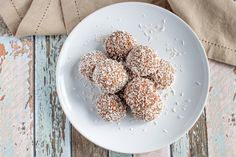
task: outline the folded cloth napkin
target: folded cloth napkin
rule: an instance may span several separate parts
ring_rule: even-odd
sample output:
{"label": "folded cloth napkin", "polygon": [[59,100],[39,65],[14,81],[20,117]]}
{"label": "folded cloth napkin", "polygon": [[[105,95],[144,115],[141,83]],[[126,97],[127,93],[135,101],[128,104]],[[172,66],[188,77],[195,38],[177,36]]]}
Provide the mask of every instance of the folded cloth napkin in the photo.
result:
{"label": "folded cloth napkin", "polygon": [[[85,16],[98,9],[111,4],[119,2],[125,2],[129,0],[49,0],[45,1],[39,0],[22,0],[18,1],[14,0],[0,0],[0,14],[10,30],[15,36],[41,35],[68,34]],[[136,1],[151,3],[158,5],[175,12],[179,16],[190,25],[197,34],[202,42],[209,58],[236,66],[236,18],[235,14],[236,10],[236,0],[186,0],[182,1],[178,0],[154,0],[138,0]]]}

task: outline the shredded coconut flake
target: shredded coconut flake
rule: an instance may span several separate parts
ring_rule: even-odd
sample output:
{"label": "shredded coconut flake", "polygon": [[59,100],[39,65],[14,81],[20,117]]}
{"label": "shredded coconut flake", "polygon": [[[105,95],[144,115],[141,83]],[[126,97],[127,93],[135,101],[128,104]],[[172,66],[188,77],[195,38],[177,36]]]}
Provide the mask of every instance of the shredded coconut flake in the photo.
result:
{"label": "shredded coconut flake", "polygon": [[169,132],[165,129],[163,129],[161,130],[165,133],[167,133]]}
{"label": "shredded coconut flake", "polygon": [[194,83],[198,86],[200,86],[202,84],[198,81],[197,81]]}
{"label": "shredded coconut flake", "polygon": [[178,119],[182,119],[185,118],[181,115],[178,115],[177,117]]}

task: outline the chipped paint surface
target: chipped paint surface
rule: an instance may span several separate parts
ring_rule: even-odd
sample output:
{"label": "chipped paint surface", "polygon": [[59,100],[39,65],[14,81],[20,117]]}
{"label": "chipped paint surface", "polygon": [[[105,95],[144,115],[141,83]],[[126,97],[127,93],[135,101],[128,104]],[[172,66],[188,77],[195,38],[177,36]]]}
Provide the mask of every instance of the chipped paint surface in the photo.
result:
{"label": "chipped paint surface", "polygon": [[173,144],[172,143],[171,148],[172,156],[175,157],[186,157],[190,156],[190,150],[189,141],[189,137],[187,133],[183,136],[177,141]]}
{"label": "chipped paint surface", "polygon": [[35,146],[36,156],[53,157],[69,157],[71,153],[70,140],[70,126],[69,122],[64,114],[62,110],[57,96],[56,89],[56,76],[55,72],[57,59],[62,45],[65,39],[65,36],[56,36],[46,37],[40,36],[42,37],[36,37],[35,44],[36,44],[35,51],[35,96],[35,134],[36,144]]}
{"label": "chipped paint surface", "polygon": [[204,111],[198,120],[190,130],[189,130],[188,134],[186,134],[181,138],[171,145],[171,153],[172,157],[185,157],[194,156],[198,157],[199,156],[204,157],[208,157],[208,152],[207,137],[207,133],[206,128],[207,130],[206,122],[206,118],[205,111]]}
{"label": "chipped paint surface", "polygon": [[212,88],[208,98],[208,103],[206,106],[207,124],[208,140],[209,156],[220,157],[225,156],[230,157],[236,156],[236,151],[235,147],[236,141],[236,127],[233,122],[235,120],[232,115],[236,115],[236,104],[234,100],[234,95],[236,91],[236,76],[234,72],[234,67],[212,61],[210,61],[211,79],[211,84]]}
{"label": "chipped paint surface", "polygon": [[[25,38],[21,40],[11,37],[0,37],[0,157],[11,156],[33,156],[33,104],[32,77],[33,75],[31,71],[33,67],[32,62],[33,58],[32,57],[33,49],[32,42],[32,38]],[[19,48],[15,49],[10,44],[14,42]],[[23,52],[19,56],[18,52]]]}
{"label": "chipped paint surface", "polygon": [[4,44],[0,43],[0,56],[1,58],[5,57],[6,53],[5,47]]}
{"label": "chipped paint surface", "polygon": [[189,143],[190,153],[189,151],[190,156],[195,156],[208,157],[208,153],[207,138],[207,134],[206,117],[205,110],[204,108],[203,112],[196,123],[194,125],[189,131],[188,133],[189,137]]}

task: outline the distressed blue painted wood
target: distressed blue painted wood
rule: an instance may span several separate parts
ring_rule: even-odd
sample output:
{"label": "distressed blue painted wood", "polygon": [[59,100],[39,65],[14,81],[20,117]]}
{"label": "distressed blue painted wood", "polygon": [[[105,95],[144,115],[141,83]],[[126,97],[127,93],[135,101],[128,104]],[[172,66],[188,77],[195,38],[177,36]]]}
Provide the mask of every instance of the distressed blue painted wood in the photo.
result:
{"label": "distressed blue painted wood", "polygon": [[34,129],[34,119],[33,88],[33,38],[29,37],[20,39],[13,37],[8,37],[9,33],[0,18],[0,85],[0,157],[30,156],[33,156],[34,152],[34,139],[33,135]]}
{"label": "distressed blue painted wood", "polygon": [[201,116],[200,116],[198,120],[193,127],[189,130],[188,135],[189,135],[189,139],[190,147],[189,146],[190,151],[189,151],[190,156],[195,156],[208,157],[208,153],[207,138],[206,118],[205,110],[204,110]]}
{"label": "distressed blue painted wood", "polygon": [[236,155],[236,96],[236,67],[231,66],[213,61],[210,61],[210,71],[211,71],[210,75],[211,83],[209,91],[208,102],[206,106],[206,118],[207,124],[208,142],[208,146],[209,156],[216,157],[235,157]]}
{"label": "distressed blue painted wood", "polygon": [[60,105],[57,95],[56,88],[56,74],[55,76],[56,68],[56,64],[59,53],[66,36],[52,36],[48,37],[42,36],[37,36],[35,39],[35,139],[36,141],[35,146],[35,150],[36,156],[51,157],[51,156],[70,157],[71,153],[71,143],[70,124],[63,112]]}
{"label": "distressed blue painted wood", "polygon": [[196,156],[207,157],[208,155],[207,139],[206,124],[206,120],[205,113],[204,111],[198,120],[195,124],[189,131],[188,133],[187,133],[183,136],[177,141],[171,145],[171,151],[172,157],[183,157]]}
{"label": "distressed blue painted wood", "polygon": [[183,136],[177,141],[171,145],[171,149],[172,157],[188,157],[190,156],[189,152],[190,154],[189,142],[189,138],[187,133]]}

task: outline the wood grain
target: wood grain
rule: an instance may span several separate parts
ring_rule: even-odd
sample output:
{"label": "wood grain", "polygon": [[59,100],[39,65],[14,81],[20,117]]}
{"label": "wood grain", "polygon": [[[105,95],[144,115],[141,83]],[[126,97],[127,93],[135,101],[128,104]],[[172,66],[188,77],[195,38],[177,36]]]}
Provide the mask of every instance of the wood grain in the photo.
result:
{"label": "wood grain", "polygon": [[183,136],[177,141],[171,145],[171,156],[174,157],[188,157],[190,156],[190,152],[189,137],[187,132],[184,136]]}
{"label": "wood grain", "polygon": [[[19,39],[12,37],[0,37],[0,157],[23,156],[33,156],[34,152],[33,145],[34,147],[33,133],[34,129],[33,127],[34,123],[33,119],[34,115],[33,94],[33,38],[30,37],[26,38]],[[6,29],[0,25],[0,34],[8,33]]]}
{"label": "wood grain", "polygon": [[236,157],[236,148],[235,150],[236,142],[236,120],[235,122],[236,114],[236,101],[234,97],[236,90],[236,75],[234,72],[235,67],[219,63],[214,61],[210,61],[210,70],[211,72],[210,76],[211,82],[211,91],[209,92],[208,103],[206,106],[206,112],[207,118],[206,118],[208,129],[207,128],[208,136],[208,144],[209,156],[214,157]]}
{"label": "wood grain", "polygon": [[195,124],[191,129],[188,134],[189,135],[190,151],[190,156],[195,156],[208,157],[208,153],[207,138],[207,131],[206,122],[205,109],[202,114],[198,120]]}
{"label": "wood grain", "polygon": [[109,151],[109,157],[132,157],[132,154],[116,153],[118,152]]}
{"label": "wood grain", "polygon": [[203,157],[207,157],[208,155],[207,131],[206,120],[205,111],[204,111],[198,120],[192,128],[191,128],[187,134],[186,134],[180,139],[171,145],[171,149],[172,157],[190,157],[188,156],[195,157],[193,156],[199,157],[197,156]]}
{"label": "wood grain", "polygon": [[62,110],[57,96],[56,87],[56,75],[55,77],[56,65],[57,59],[62,45],[66,37],[64,36],[54,36],[46,37],[40,36],[42,37],[36,37],[35,44],[35,136],[36,144],[35,146],[36,156],[47,156],[54,157],[61,156],[67,157],[71,155],[70,137],[70,126],[69,122],[64,114]]}
{"label": "wood grain", "polygon": [[139,154],[134,154],[134,157],[170,157],[170,147],[164,147],[166,148],[159,149],[159,150],[147,153]]}
{"label": "wood grain", "polygon": [[72,130],[72,156],[75,157],[107,157],[107,150],[104,149],[96,145],[89,141],[78,132],[77,131],[74,127]]}

